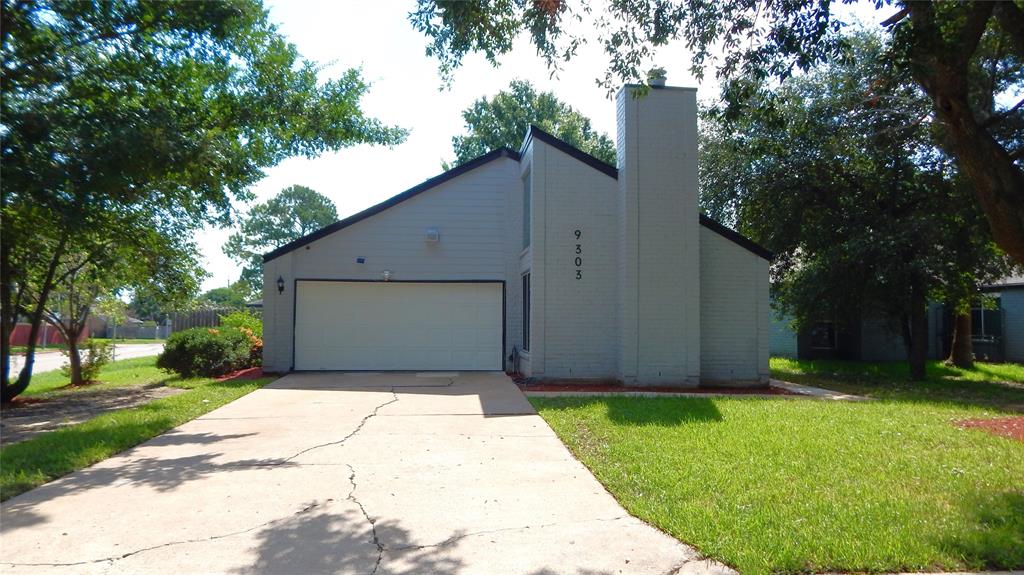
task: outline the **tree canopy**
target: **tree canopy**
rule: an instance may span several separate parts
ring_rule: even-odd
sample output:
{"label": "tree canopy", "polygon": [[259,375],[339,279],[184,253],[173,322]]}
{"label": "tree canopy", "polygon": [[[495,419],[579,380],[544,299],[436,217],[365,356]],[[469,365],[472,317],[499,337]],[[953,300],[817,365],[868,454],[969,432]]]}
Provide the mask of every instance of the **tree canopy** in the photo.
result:
{"label": "tree canopy", "polygon": [[465,123],[466,134],[453,137],[453,145],[456,155],[455,164],[463,163],[497,148],[506,147],[517,150],[521,144],[530,125],[534,124],[570,144],[606,162],[614,165],[616,161],[615,145],[608,136],[593,130],[590,120],[565,103],[557,99],[552,92],[537,92],[530,82],[514,79],[507,90],[499,91],[492,99],[480,98],[462,113]]}
{"label": "tree canopy", "polygon": [[196,303],[202,308],[222,308],[243,309],[248,300],[252,294],[251,289],[248,283],[244,281],[238,281],[226,287],[213,288],[202,294],[198,299]]}
{"label": "tree canopy", "polygon": [[240,217],[239,230],[230,236],[223,248],[224,253],[242,265],[241,278],[257,292],[262,284],[262,255],[321,228],[334,223],[337,219],[336,207],[330,199],[307,187],[296,185],[284,189],[271,199],[253,206],[246,214]]}
{"label": "tree canopy", "polygon": [[[232,201],[248,199],[248,187],[262,177],[264,169],[292,155],[314,156],[322,152],[360,143],[394,144],[403,140],[405,132],[363,115],[358,104],[369,88],[354,68],[330,79],[320,77],[320,65],[303,60],[272,23],[258,0],[69,2],[4,0],[0,20],[0,102],[0,150],[5,182],[0,192],[0,224],[4,240],[0,248],[0,291],[3,400],[10,400],[29,384],[35,351],[31,344],[17,382],[10,384],[8,336],[19,313],[30,318],[33,341],[49,297],[68,259],[86,254],[88,260],[114,248],[128,251],[127,257],[154,262],[175,252],[156,250],[158,243],[189,242],[193,231],[209,223],[228,223]],[[176,256],[161,262],[165,269],[189,266]],[[154,236],[129,233],[139,229],[151,229],[163,239],[153,244]],[[194,282],[173,284],[179,290],[194,289]]]}
{"label": "tree canopy", "polygon": [[[409,17],[412,25],[428,37],[427,53],[439,58],[442,73],[448,77],[468,53],[481,52],[493,63],[511,50],[516,36],[525,32],[553,69],[572,58],[581,44],[595,40],[602,45],[609,61],[602,83],[608,90],[623,82],[646,81],[643,69],[653,64],[659,47],[679,38],[692,54],[691,69],[699,79],[710,69],[724,83],[727,118],[738,119],[753,106],[771,106],[771,84],[850,56],[842,28],[828,0],[800,0],[764,4],[758,0],[663,0],[647,2],[607,2],[591,26],[573,26],[598,11],[588,0],[549,2],[492,2],[488,0],[420,0]],[[932,112],[943,126],[947,145],[985,214],[992,233],[999,245],[1019,262],[1024,262],[1024,140],[1019,129],[1004,129],[1008,124],[1021,125],[1024,101],[1006,103],[1001,96],[1022,85],[1021,61],[1024,56],[1024,0],[939,1],[873,0],[874,8],[891,13],[883,24],[889,37],[887,59],[910,76],[926,95]],[[995,55],[993,81],[986,85],[971,81],[985,52]],[[873,86],[867,86],[862,107],[872,101]]]}
{"label": "tree canopy", "polygon": [[[773,94],[774,106],[751,111],[738,121],[725,123],[711,110],[703,112],[700,177],[703,208],[714,216],[733,223],[778,254],[772,268],[775,301],[805,326],[826,318],[850,325],[873,313],[888,318],[895,331],[906,336],[915,375],[923,376],[927,339],[926,302],[931,299],[969,308],[979,283],[995,279],[1009,270],[1009,261],[994,244],[978,205],[970,200],[971,190],[938,142],[940,126],[927,119],[930,104],[906,73],[883,59],[885,45],[876,35],[860,34],[849,39],[855,57],[825,66],[787,82]],[[863,94],[870,89],[878,97],[877,105],[863,107]]]}

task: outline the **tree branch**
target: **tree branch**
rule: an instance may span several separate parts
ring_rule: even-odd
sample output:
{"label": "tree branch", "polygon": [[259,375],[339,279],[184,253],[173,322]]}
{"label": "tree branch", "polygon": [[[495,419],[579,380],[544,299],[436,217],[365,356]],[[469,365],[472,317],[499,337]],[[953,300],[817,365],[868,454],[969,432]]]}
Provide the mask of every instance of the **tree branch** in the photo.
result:
{"label": "tree branch", "polygon": [[987,1],[976,1],[970,7],[970,11],[967,16],[966,21],[961,29],[958,45],[954,49],[953,53],[955,66],[959,69],[965,68],[976,51],[981,38],[991,17],[995,4]]}
{"label": "tree branch", "polygon": [[910,8],[904,7],[892,16],[891,16],[880,24],[884,27],[889,27],[894,25],[906,18],[910,13]]}
{"label": "tree branch", "polygon": [[982,127],[989,127],[1000,122],[1024,106],[1024,98],[1020,99],[1013,107],[998,114],[991,116],[982,123]]}
{"label": "tree branch", "polygon": [[1024,11],[1018,5],[1011,1],[999,2],[995,9],[995,15],[1000,25],[1012,40],[1012,44],[1018,55],[1024,56]]}

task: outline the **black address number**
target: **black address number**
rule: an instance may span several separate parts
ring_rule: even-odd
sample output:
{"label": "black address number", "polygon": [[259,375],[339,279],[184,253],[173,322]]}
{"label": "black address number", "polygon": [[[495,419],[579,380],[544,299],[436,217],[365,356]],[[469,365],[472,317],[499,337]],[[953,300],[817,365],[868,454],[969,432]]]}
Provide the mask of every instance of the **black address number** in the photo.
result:
{"label": "black address number", "polygon": [[[575,252],[576,256],[574,260],[575,268],[575,277],[578,281],[582,279],[582,262],[583,264],[582,255],[582,243],[575,243]],[[581,242],[582,234],[582,229],[576,229],[572,232],[577,242]]]}

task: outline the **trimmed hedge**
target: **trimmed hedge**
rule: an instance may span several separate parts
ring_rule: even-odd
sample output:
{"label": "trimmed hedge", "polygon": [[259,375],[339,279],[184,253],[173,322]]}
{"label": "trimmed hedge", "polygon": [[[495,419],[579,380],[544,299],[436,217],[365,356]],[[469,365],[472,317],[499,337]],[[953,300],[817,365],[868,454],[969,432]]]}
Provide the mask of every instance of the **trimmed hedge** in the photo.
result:
{"label": "trimmed hedge", "polygon": [[164,350],[157,359],[157,367],[168,371],[175,372],[184,377],[218,377],[253,365],[251,336],[237,329],[193,328],[172,334],[165,343]]}

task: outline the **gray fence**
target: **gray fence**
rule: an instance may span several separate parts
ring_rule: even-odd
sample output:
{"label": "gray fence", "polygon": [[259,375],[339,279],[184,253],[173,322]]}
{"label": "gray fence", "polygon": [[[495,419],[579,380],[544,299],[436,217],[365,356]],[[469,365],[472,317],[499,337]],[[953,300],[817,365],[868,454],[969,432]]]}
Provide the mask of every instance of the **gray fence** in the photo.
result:
{"label": "gray fence", "polygon": [[216,327],[220,325],[220,316],[227,314],[234,310],[227,308],[220,308],[218,309],[206,309],[175,313],[172,317],[172,331],[175,332],[196,327]]}
{"label": "gray fence", "polygon": [[172,330],[170,325],[166,325],[148,326],[137,324],[112,325],[108,324],[105,330],[105,337],[121,339],[166,339],[170,334]]}

